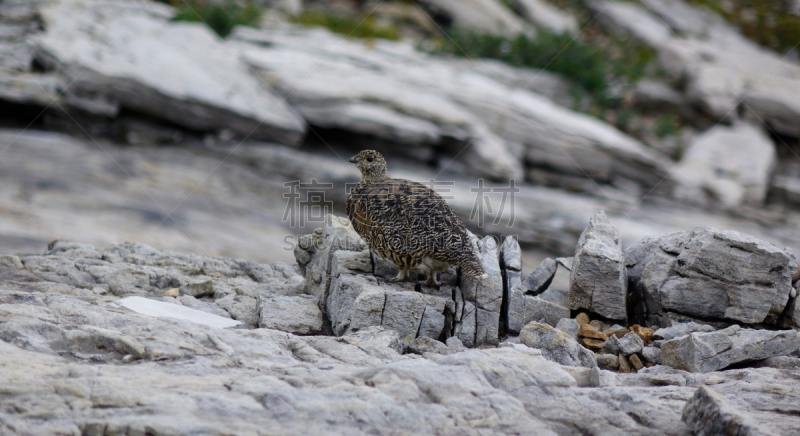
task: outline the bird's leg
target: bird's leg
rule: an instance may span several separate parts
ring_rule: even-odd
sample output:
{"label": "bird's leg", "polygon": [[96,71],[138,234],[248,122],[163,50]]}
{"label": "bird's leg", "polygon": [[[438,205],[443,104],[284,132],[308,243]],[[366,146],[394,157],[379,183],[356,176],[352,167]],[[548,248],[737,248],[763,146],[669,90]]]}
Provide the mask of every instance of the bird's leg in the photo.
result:
{"label": "bird's leg", "polygon": [[425,283],[426,286],[436,287],[440,287],[440,283],[437,279],[437,272],[433,271],[430,271],[427,275],[427,279]]}
{"label": "bird's leg", "polygon": [[398,274],[395,278],[388,280],[391,282],[401,282],[406,280],[407,276],[407,270],[405,269],[400,269]]}

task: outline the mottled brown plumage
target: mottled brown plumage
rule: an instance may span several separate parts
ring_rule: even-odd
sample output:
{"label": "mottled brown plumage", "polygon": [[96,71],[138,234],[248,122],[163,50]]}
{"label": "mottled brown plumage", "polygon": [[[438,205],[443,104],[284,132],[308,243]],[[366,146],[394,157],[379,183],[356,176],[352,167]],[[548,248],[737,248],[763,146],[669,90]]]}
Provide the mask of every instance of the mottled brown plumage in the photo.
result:
{"label": "mottled brown plumage", "polygon": [[352,188],[346,203],[347,214],[356,231],[366,242],[370,248],[401,270],[395,280],[405,280],[408,271],[416,271],[427,275],[429,284],[438,284],[436,274],[445,270],[451,265],[459,266],[464,274],[483,278],[487,276],[475,253],[463,223],[447,204],[441,196],[426,186],[409,180],[388,178],[386,163],[381,154],[372,150],[364,150],[349,160],[361,171],[362,178],[358,184]]}

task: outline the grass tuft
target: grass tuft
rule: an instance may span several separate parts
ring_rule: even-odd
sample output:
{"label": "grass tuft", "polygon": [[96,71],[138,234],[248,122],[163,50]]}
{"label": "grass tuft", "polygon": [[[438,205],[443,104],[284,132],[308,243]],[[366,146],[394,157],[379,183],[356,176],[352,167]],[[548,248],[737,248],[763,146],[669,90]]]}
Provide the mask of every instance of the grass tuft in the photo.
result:
{"label": "grass tuft", "polygon": [[241,25],[256,27],[260,25],[264,12],[257,6],[250,3],[241,4],[231,0],[226,0],[220,4],[215,4],[200,0],[171,0],[169,3],[176,7],[177,11],[172,20],[177,21],[204,22],[221,37],[224,38],[231,33],[236,26]]}

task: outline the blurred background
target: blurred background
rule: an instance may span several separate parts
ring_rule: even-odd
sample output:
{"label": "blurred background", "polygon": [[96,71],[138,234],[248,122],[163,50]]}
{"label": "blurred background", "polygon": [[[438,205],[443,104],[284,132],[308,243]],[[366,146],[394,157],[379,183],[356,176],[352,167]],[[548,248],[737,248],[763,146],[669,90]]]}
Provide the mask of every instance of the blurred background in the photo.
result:
{"label": "blurred background", "polygon": [[800,249],[800,57],[800,1],[796,0],[168,0],[0,0],[0,253],[40,252],[56,237],[103,247],[125,241],[199,255],[293,262],[292,245],[296,235],[313,232],[326,212],[343,215],[348,186],[360,178],[347,158],[364,148],[384,152],[392,175],[426,183],[439,191],[477,234],[516,235],[526,252],[526,274],[545,256],[570,256],[590,216],[602,209],[621,231],[625,248],[645,237],[704,225],[742,231],[790,248]]}

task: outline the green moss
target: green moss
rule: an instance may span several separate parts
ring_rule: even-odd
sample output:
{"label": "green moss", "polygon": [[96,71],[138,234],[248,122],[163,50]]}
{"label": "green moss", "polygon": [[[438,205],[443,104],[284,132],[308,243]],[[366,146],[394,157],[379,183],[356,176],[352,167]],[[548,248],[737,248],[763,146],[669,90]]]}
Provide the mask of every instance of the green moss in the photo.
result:
{"label": "green moss", "polygon": [[740,29],[744,35],[760,44],[782,52],[796,48],[800,42],[800,16],[793,13],[794,0],[687,0],[691,3],[705,6],[717,13]]}
{"label": "green moss", "polygon": [[318,26],[325,27],[334,32],[346,35],[353,38],[377,38],[391,40],[398,40],[400,36],[396,26],[378,23],[374,16],[368,15],[356,18],[352,18],[339,16],[320,11],[307,11],[292,20],[293,22],[307,26]]}
{"label": "green moss", "polygon": [[213,4],[200,0],[171,0],[170,3],[178,9],[172,20],[176,21],[182,21],[201,22],[205,23],[221,37],[226,37],[238,25],[258,27],[262,19],[263,11],[258,7],[248,2],[243,5],[231,0],[227,0],[221,4]]}

